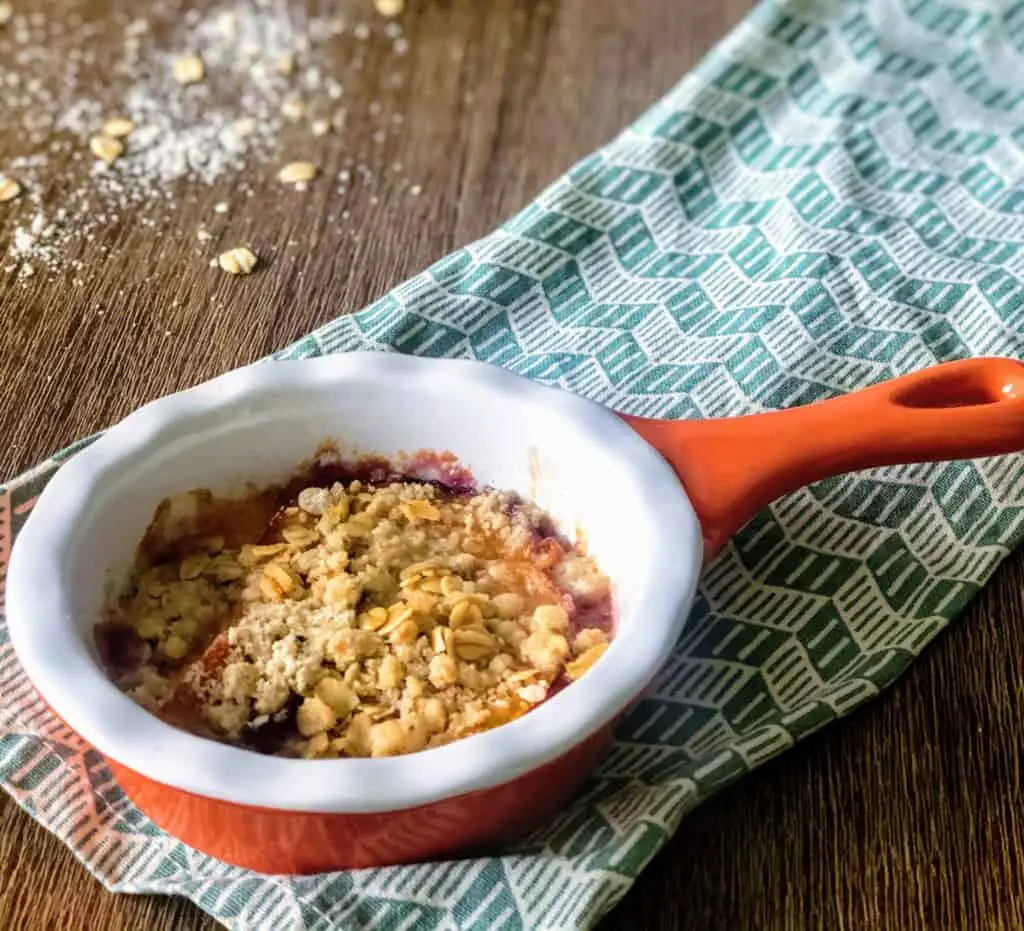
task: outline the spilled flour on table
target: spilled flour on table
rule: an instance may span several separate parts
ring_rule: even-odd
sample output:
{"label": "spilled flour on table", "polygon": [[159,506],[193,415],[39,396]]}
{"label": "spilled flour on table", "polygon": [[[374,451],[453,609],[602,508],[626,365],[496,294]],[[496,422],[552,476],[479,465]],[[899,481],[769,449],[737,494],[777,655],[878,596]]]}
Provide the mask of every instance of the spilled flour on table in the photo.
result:
{"label": "spilled flour on table", "polygon": [[[367,42],[383,43],[399,63],[409,48],[399,23],[378,16],[371,5],[339,4],[335,9],[358,10],[368,21],[347,21],[344,15],[310,16],[294,3],[272,0],[228,3],[200,11],[154,6],[145,19],[112,9],[103,21],[87,19],[73,3],[58,17],[20,10],[15,6],[0,27],[0,92],[4,93],[5,121],[21,130],[2,143],[9,150],[0,152],[0,175],[17,181],[21,194],[0,206],[0,268],[27,278],[41,272],[70,273],[79,284],[81,243],[98,239],[101,253],[115,251],[124,209],[133,207],[133,224],[159,232],[174,227],[174,210],[191,186],[230,181],[232,197],[249,197],[254,192],[246,171],[280,157],[282,135],[302,133],[302,157],[315,161],[327,137],[344,133],[346,74],[331,74],[330,63],[340,61],[358,71]],[[124,151],[107,165],[90,150],[90,141],[114,117],[131,121],[132,129],[120,140]],[[200,57],[203,79],[185,86],[175,79],[175,62],[186,53]],[[118,49],[115,58],[104,57],[97,49]]]}

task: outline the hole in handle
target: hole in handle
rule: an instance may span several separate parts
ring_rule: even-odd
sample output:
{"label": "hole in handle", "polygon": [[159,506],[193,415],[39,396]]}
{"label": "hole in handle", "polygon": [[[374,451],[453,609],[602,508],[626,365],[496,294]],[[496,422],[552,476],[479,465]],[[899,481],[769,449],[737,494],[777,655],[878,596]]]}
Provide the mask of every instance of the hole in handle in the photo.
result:
{"label": "hole in handle", "polygon": [[916,409],[944,409],[990,405],[1018,397],[1017,385],[1002,379],[986,379],[983,374],[966,372],[946,373],[938,372],[926,380],[908,386],[894,393],[892,400],[895,404]]}

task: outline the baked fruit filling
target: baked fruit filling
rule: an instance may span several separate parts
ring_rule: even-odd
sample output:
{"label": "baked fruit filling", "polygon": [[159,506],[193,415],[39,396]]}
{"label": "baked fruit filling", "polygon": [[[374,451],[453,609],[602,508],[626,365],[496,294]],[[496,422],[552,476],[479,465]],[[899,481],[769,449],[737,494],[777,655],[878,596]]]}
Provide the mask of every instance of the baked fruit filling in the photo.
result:
{"label": "baked fruit filling", "polygon": [[170,723],[201,735],[268,753],[309,758],[391,756],[444,744],[517,719],[589,669],[608,647],[612,631],[610,583],[589,556],[557,535],[547,514],[511,493],[404,480],[377,472],[376,476],[310,484],[300,490],[254,497],[246,506],[221,507],[207,495],[184,505],[186,519],[205,506],[210,513],[201,530],[165,542],[153,530],[173,526],[182,503],[165,503],[141,548],[129,587],[108,606],[96,635],[111,678],[138,702]]}

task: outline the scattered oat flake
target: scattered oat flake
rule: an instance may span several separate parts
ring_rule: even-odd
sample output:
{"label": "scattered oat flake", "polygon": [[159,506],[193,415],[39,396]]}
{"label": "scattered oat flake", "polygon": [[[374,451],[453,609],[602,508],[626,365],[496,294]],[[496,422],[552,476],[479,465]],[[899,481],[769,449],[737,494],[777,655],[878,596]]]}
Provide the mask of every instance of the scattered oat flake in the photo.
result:
{"label": "scattered oat flake", "polygon": [[378,13],[388,18],[393,18],[399,16],[403,12],[405,4],[403,0],[375,0],[375,7]]}
{"label": "scattered oat flake", "polygon": [[[24,128],[30,151],[0,163],[0,182],[7,176],[21,188],[7,207],[0,203],[0,217],[24,219],[21,236],[13,229],[0,247],[0,260],[13,279],[21,265],[30,261],[38,277],[65,269],[78,276],[85,260],[77,257],[85,243],[104,257],[117,255],[120,241],[107,233],[133,210],[140,210],[139,224],[150,237],[173,235],[169,222],[208,260],[230,244],[209,215],[215,202],[185,181],[226,194],[234,185],[237,197],[252,197],[256,189],[244,173],[254,171],[273,178],[289,157],[321,159],[314,149],[289,152],[283,148],[289,127],[305,132],[314,147],[327,119],[327,135],[344,131],[345,109],[340,106],[364,41],[378,35],[396,63],[390,45],[403,36],[402,19],[381,18],[368,1],[362,23],[331,12],[298,18],[285,0],[217,1],[204,10],[157,6],[135,15],[116,13],[99,20],[45,16],[31,3],[0,0],[0,19],[10,19],[7,33],[0,27],[0,45],[6,35],[26,48],[14,49],[16,69],[0,70],[4,92],[0,111]],[[107,29],[114,44],[102,62],[109,69],[110,86],[96,87],[94,37]],[[185,203],[203,203],[214,237],[208,248],[195,239],[203,212],[182,224]],[[201,85],[187,90],[178,81],[178,72],[197,59]],[[281,111],[289,97],[304,100],[306,112],[294,124]],[[68,29],[79,38],[74,46],[48,42],[48,31]],[[293,76],[281,76],[274,66],[291,56],[295,57]],[[375,179],[357,174],[350,158],[353,184],[367,185]],[[110,121],[116,119],[135,124],[126,136]],[[36,232],[33,216],[45,213],[45,224]],[[376,156],[374,172],[392,164]],[[387,120],[391,139],[391,115],[380,111],[380,122]],[[109,168],[109,161],[119,140],[122,149]],[[55,186],[54,172],[67,172]],[[216,78],[216,94],[206,93]],[[53,131],[53,144],[43,141]]]}
{"label": "scattered oat flake", "polygon": [[205,69],[203,61],[197,54],[185,54],[176,59],[173,65],[173,75],[178,84],[187,85],[202,81],[205,75]]}
{"label": "scattered oat flake", "polygon": [[201,242],[207,242],[213,240],[213,235],[209,231],[204,228],[199,228],[196,233],[197,239]]}
{"label": "scattered oat flake", "polygon": [[134,122],[128,118],[118,117],[114,117],[106,120],[102,129],[102,134],[112,138],[121,138],[126,137],[132,133],[135,127]]}
{"label": "scattered oat flake", "polygon": [[324,119],[317,119],[311,122],[311,130],[313,135],[320,138],[330,132],[331,128],[330,120]]}
{"label": "scattered oat flake", "polygon": [[257,125],[255,119],[247,117],[235,121],[232,125],[232,132],[238,138],[245,138],[251,135],[256,131]]}
{"label": "scattered oat flake", "polygon": [[279,57],[276,62],[276,70],[279,75],[287,77],[293,75],[295,68],[295,56],[289,53]]}
{"label": "scattered oat flake", "polygon": [[287,118],[293,120],[301,119],[305,113],[306,108],[304,102],[298,99],[293,98],[284,101],[281,108],[282,114]]}
{"label": "scattered oat flake", "polygon": [[222,214],[227,213],[229,208],[227,202],[218,202],[214,207],[214,212],[218,214]]}
{"label": "scattered oat flake", "polygon": [[238,247],[221,253],[216,262],[222,270],[233,275],[247,275],[251,273],[257,261],[255,254],[245,247]]}
{"label": "scattered oat flake", "polygon": [[8,202],[13,200],[21,194],[22,190],[21,186],[17,180],[1,175],[0,176],[0,202]]}
{"label": "scattered oat flake", "polygon": [[89,148],[93,155],[98,159],[109,165],[122,155],[124,151],[124,144],[119,140],[103,134],[99,134],[91,137],[89,141]]}
{"label": "scattered oat flake", "polygon": [[293,162],[284,166],[278,173],[278,180],[287,183],[307,182],[315,178],[318,170],[316,166],[310,162]]}
{"label": "scattered oat flake", "polygon": [[5,2],[0,2],[0,26],[4,26],[13,18],[13,7],[11,3]]}
{"label": "scattered oat flake", "polygon": [[34,268],[30,263],[25,263],[20,267],[19,272],[20,277],[25,278],[31,277],[36,273]]}

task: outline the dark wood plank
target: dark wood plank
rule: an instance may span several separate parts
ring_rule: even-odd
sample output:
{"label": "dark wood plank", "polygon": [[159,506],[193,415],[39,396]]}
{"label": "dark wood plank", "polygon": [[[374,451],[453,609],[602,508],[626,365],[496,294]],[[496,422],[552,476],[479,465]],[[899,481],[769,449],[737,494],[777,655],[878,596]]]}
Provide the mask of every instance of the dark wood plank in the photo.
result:
{"label": "dark wood plank", "polygon": [[[152,206],[129,207],[108,233],[75,248],[82,280],[0,277],[6,332],[0,370],[0,476],[9,477],[79,436],[104,427],[147,400],[258,357],[338,314],[352,311],[458,245],[484,234],[575,161],[612,136],[683,74],[749,6],[748,2],[636,0],[410,0],[403,18],[410,54],[398,62],[380,37],[368,42],[359,71],[341,51],[333,67],[346,75],[346,131],[317,141],[316,150],[333,183],[314,184],[305,195],[284,194],[273,180],[273,166],[256,165],[245,178],[225,177],[212,187],[183,185],[176,209],[162,216],[156,230],[141,226]],[[888,695],[707,803],[685,821],[678,835],[607,921],[608,928],[1004,928],[1024,926],[1024,911],[1013,890],[1023,888],[1021,774],[1024,561],[1007,565],[971,612]],[[4,797],[0,802],[0,928],[212,928],[216,925],[186,901],[107,895],[65,849]],[[114,25],[149,8],[131,0],[45,1],[31,6],[45,21],[104,23],[94,69],[102,79],[103,49],[119,41]],[[232,279],[205,266],[213,248],[198,256],[193,232],[201,222],[224,231],[223,244],[251,239],[265,263],[248,279]],[[338,194],[333,180],[349,162],[370,165],[374,179]],[[26,140],[5,118],[0,137],[0,164],[24,150]],[[351,23],[377,23],[368,0],[334,3]],[[0,206],[0,243],[25,219]],[[392,123],[384,143],[373,142],[381,120],[370,111],[375,100]],[[72,42],[77,30],[69,27],[55,43]],[[221,200],[232,205],[226,216],[212,212]],[[11,50],[0,36],[0,65]]]}

